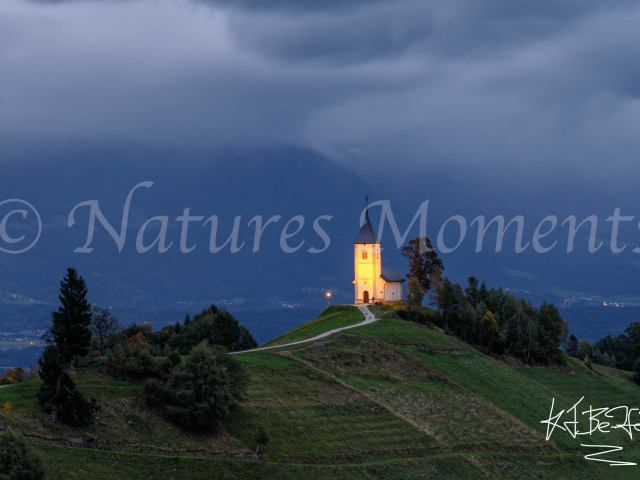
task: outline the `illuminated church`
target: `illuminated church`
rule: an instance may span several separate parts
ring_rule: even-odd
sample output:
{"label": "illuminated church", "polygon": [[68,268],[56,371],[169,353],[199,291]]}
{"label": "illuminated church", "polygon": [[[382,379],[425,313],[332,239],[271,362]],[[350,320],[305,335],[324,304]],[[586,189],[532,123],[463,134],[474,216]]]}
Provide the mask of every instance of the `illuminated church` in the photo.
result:
{"label": "illuminated church", "polygon": [[354,242],[354,268],[355,278],[353,282],[355,287],[355,304],[369,304],[375,302],[399,301],[403,299],[403,283],[405,279],[392,270],[381,266],[381,249],[380,242],[372,226],[367,209],[364,223],[359,234]]}

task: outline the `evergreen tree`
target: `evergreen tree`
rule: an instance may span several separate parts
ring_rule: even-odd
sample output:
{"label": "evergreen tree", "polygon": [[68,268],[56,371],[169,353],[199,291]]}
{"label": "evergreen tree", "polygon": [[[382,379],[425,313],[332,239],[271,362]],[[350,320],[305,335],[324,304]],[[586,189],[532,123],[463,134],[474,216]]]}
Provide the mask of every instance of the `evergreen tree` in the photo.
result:
{"label": "evergreen tree", "polygon": [[189,313],[187,313],[184,319],[184,323],[183,321],[184,326],[188,326],[189,325],[191,321],[191,317],[190,317]]}
{"label": "evergreen tree", "polygon": [[207,342],[203,341],[191,351],[187,360],[178,365],[174,370],[164,389],[168,415],[182,425],[192,428],[214,428],[228,414],[228,407],[231,397],[228,376],[225,368],[219,365],[216,360],[216,356],[212,348],[208,346]]}
{"label": "evergreen tree", "polygon": [[474,309],[478,303],[478,286],[479,280],[474,276],[470,276],[468,279],[468,287],[464,291],[468,302]]}
{"label": "evergreen tree", "polygon": [[9,427],[0,437],[0,478],[10,480],[42,480],[46,478],[46,473],[42,459],[37,455],[22,436],[18,435]]}
{"label": "evergreen tree", "polygon": [[41,386],[37,395],[40,405],[45,409],[50,409],[51,413],[49,418],[52,423],[61,422],[77,425],[84,425],[91,423],[94,413],[101,408],[93,397],[89,402],[84,397],[77,389],[69,374],[63,370],[63,363],[64,359],[56,345],[48,345],[43,352],[39,360],[40,370]]}
{"label": "evergreen tree", "polygon": [[449,319],[450,313],[452,313],[460,306],[460,299],[462,296],[462,291],[460,285],[454,284],[445,276],[439,284],[436,293],[438,306],[444,315],[445,325],[445,330],[449,330]]}
{"label": "evergreen tree", "polygon": [[75,357],[75,364],[77,368],[79,356],[85,356],[89,352],[91,341],[91,322],[92,318],[91,307],[87,300],[87,290],[85,282],[82,277],[78,275],[75,269],[69,268],[67,274],[62,281],[59,298],[62,304],[58,311],[52,313],[52,324],[50,328],[48,338],[58,346],[61,354],[72,370],[74,368],[72,362]]}

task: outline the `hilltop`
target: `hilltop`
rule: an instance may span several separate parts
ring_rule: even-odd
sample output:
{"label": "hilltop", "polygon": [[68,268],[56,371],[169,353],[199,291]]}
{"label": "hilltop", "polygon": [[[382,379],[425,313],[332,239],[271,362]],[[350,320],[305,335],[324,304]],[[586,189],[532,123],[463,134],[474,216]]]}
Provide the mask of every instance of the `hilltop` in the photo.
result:
{"label": "hilltop", "polygon": [[[585,454],[594,452],[580,444],[625,446],[622,455],[609,454],[604,458],[640,463],[637,444],[621,431],[574,438],[558,430],[549,442],[545,441],[546,426],[539,422],[548,418],[552,399],[556,408],[568,408],[584,396],[586,404],[596,407],[635,406],[640,391],[626,372],[599,366],[593,372],[573,358],[565,369],[511,366],[443,333],[399,319],[391,306],[372,307],[379,320],[371,324],[346,330],[316,342],[236,355],[250,373],[250,383],[241,405],[235,407],[217,434],[192,434],[164,420],[159,412],[149,409],[142,400],[140,383],[107,376],[102,360],[90,360],[73,375],[78,388],[88,396],[95,396],[103,406],[94,425],[73,431],[47,423],[35,400],[40,380],[30,381],[0,389],[0,403],[12,402],[11,414],[0,414],[2,428],[9,426],[25,435],[44,456],[52,479],[143,479],[248,478],[309,479],[484,478],[637,478],[637,467],[612,467],[583,459]],[[310,337],[327,330],[360,322],[362,314],[353,306],[330,307],[318,318],[267,344],[272,345]],[[255,432],[263,425],[271,440],[256,453]]]}

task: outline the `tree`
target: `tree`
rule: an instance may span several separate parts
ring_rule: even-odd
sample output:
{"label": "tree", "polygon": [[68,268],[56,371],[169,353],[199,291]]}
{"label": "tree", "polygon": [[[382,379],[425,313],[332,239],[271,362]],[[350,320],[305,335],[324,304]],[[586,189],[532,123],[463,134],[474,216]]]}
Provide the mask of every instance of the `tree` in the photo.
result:
{"label": "tree", "polygon": [[46,472],[43,461],[29,445],[22,435],[17,435],[9,426],[6,431],[0,435],[0,478],[10,480],[42,480],[46,478]]}
{"label": "tree", "polygon": [[567,345],[565,348],[566,353],[570,357],[577,357],[578,343],[578,341],[574,334],[571,334],[568,341]]}
{"label": "tree", "polygon": [[409,241],[408,245],[402,247],[402,255],[409,261],[409,271],[407,278],[416,278],[423,292],[427,293],[431,290],[434,279],[440,276],[444,269],[442,261],[438,257],[430,241],[426,236]]}
{"label": "tree", "polygon": [[583,339],[579,341],[577,352],[577,358],[583,361],[588,357],[592,359],[594,355],[594,349],[592,345],[588,341]]}
{"label": "tree", "polygon": [[638,385],[640,385],[640,358],[638,358],[634,363],[633,367],[633,371],[634,373],[633,378],[634,382]]}
{"label": "tree", "polygon": [[105,356],[104,346],[105,340],[111,335],[116,333],[120,329],[118,316],[111,313],[109,310],[94,306],[92,312],[91,328],[94,334],[98,337],[101,355]]}
{"label": "tree", "polygon": [[623,331],[628,337],[632,346],[632,355],[634,359],[640,358],[640,322],[633,322]]}
{"label": "tree", "polygon": [[462,292],[461,288],[458,284],[454,284],[446,277],[444,277],[437,287],[436,296],[439,309],[443,312],[445,321],[445,330],[448,330],[448,321],[449,313],[460,305],[460,297],[462,297]]}
{"label": "tree", "polygon": [[57,345],[48,345],[43,352],[39,360],[40,369],[40,376],[43,382],[37,395],[40,404],[43,408],[52,410],[49,419],[53,423],[61,422],[77,425],[84,425],[91,423],[94,413],[101,409],[94,397],[88,402],[77,389],[69,374],[63,370],[63,363],[65,359],[60,353]]}
{"label": "tree", "polygon": [[214,352],[204,340],[191,351],[186,361],[176,367],[164,388],[164,394],[166,401],[168,415],[179,423],[187,427],[201,429],[215,428],[218,424],[227,414],[231,397],[228,378],[225,367],[219,366]]}
{"label": "tree", "polygon": [[239,328],[240,333],[237,341],[234,345],[232,349],[234,351],[239,351],[252,349],[258,347],[258,343],[249,331],[243,324]]}
{"label": "tree", "polygon": [[468,303],[474,308],[478,305],[478,288],[479,280],[474,276],[469,276],[468,279],[468,287],[464,290]]}
{"label": "tree", "polygon": [[407,300],[411,305],[413,311],[415,305],[421,305],[424,297],[424,293],[417,278],[414,277],[409,280],[408,288],[408,292],[406,296]]}
{"label": "tree", "polygon": [[51,340],[59,347],[60,353],[68,364],[70,369],[74,369],[72,362],[75,357],[75,364],[77,368],[79,356],[85,356],[89,352],[91,341],[91,307],[87,300],[87,290],[85,282],[82,277],[78,275],[75,269],[69,268],[66,275],[61,282],[61,286],[59,298],[62,304],[58,311],[52,313],[52,323],[47,338]]}
{"label": "tree", "polygon": [[494,344],[500,337],[500,332],[492,312],[488,311],[483,315],[482,326],[482,334],[483,342],[491,351]]}
{"label": "tree", "polygon": [[209,339],[210,343],[215,344],[222,345],[231,350],[238,340],[240,336],[240,327],[238,321],[229,313],[225,309],[214,314],[214,331]]}

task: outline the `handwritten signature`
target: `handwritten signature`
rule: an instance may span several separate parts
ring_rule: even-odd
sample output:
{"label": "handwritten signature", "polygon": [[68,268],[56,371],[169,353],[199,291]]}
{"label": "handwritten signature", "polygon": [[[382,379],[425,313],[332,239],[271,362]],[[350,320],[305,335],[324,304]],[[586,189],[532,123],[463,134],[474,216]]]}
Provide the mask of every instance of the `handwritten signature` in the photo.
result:
{"label": "handwritten signature", "polygon": [[[570,434],[574,439],[581,435],[590,435],[594,433],[609,433],[616,429],[623,429],[633,440],[633,431],[640,432],[640,423],[632,423],[632,416],[637,416],[640,421],[640,409],[625,406],[597,408],[590,406],[588,410],[581,411],[581,415],[587,415],[588,428],[582,431],[580,430],[578,416],[578,405],[584,400],[584,396],[568,410],[561,410],[554,415],[555,399],[552,399],[551,411],[548,419],[540,422],[547,425],[546,442],[550,439],[556,428]],[[614,453],[623,450],[623,446],[581,444],[582,447],[593,448],[601,448],[606,450],[586,455],[584,459],[608,463],[611,466],[634,466],[636,463],[596,458],[610,453]],[[614,417],[624,416],[623,422],[616,422]],[[561,419],[566,414],[571,419],[561,423]]]}

